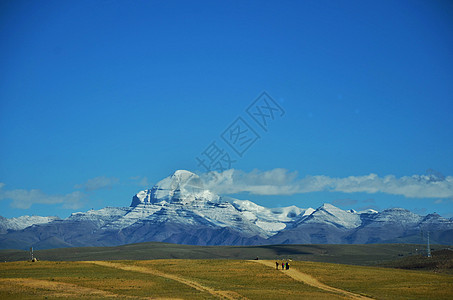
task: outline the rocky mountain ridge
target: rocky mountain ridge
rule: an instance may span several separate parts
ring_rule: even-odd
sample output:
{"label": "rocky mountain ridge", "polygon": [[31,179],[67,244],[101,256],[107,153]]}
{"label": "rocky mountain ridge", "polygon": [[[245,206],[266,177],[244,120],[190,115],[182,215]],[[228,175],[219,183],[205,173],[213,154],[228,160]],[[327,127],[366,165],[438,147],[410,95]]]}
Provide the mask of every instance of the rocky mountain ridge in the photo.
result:
{"label": "rocky mountain ridge", "polygon": [[155,241],[199,245],[250,245],[292,243],[342,243],[355,244],[401,242],[421,243],[420,230],[430,230],[433,243],[453,244],[453,221],[434,214],[420,216],[404,209],[398,208],[388,209],[381,212],[370,210],[359,212],[352,210],[342,210],[330,204],[325,204],[316,209],[311,208],[303,209],[295,206],[275,208],[267,208],[248,201],[219,196],[204,188],[202,180],[195,174],[188,171],[178,170],[172,175],[162,180],[150,189],[139,192],[133,197],[130,207],[108,207],[98,210],[74,213],[66,219],[39,217],[36,224],[24,217],[22,226],[5,218],[0,219],[0,249],[28,249],[31,245],[37,249],[79,246],[108,246],[149,241]]}

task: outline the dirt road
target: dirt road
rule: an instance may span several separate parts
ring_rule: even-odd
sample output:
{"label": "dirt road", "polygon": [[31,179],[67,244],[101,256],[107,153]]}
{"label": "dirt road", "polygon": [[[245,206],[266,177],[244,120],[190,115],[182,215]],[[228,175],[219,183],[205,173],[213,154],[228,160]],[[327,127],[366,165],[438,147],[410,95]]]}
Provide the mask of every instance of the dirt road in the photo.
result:
{"label": "dirt road", "polygon": [[83,263],[89,263],[107,267],[115,268],[123,270],[130,271],[138,272],[162,277],[177,281],[191,287],[203,292],[206,292],[216,297],[216,298],[232,300],[247,299],[247,298],[233,291],[228,291],[216,290],[210,287],[208,287],[192,280],[187,279],[176,275],[164,273],[157,270],[144,267],[127,265],[123,264],[103,261],[87,261]]}
{"label": "dirt road", "polygon": [[[292,268],[288,270],[279,270],[293,279],[297,280],[314,287],[330,292],[346,296],[346,298],[359,300],[372,299],[368,297],[357,294],[340,289],[329,286],[320,282],[316,279],[308,274],[298,271]],[[251,260],[254,262],[260,263],[275,269],[275,261],[257,260]]]}

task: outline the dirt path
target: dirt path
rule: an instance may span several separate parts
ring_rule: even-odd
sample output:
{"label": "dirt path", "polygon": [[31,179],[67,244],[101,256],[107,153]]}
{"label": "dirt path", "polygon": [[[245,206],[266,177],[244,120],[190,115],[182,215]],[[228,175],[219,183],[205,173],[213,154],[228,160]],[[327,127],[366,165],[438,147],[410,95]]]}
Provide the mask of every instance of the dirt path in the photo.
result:
{"label": "dirt path", "polygon": [[[326,291],[347,296],[347,298],[352,299],[358,299],[362,300],[369,299],[374,299],[368,297],[357,294],[337,288],[332,287],[327,285],[320,282],[316,279],[308,274],[298,271],[292,268],[288,270],[279,270],[288,276],[294,279],[305,283],[309,285]],[[267,266],[271,267],[275,269],[275,261],[255,260],[251,260],[254,262],[260,263]]]}
{"label": "dirt path", "polygon": [[210,287],[205,286],[197,282],[179,276],[161,272],[157,270],[144,267],[127,265],[123,264],[103,261],[87,261],[83,263],[89,263],[107,267],[115,268],[123,270],[130,271],[138,272],[158,276],[177,281],[200,291],[209,293],[214,296],[221,299],[236,300],[241,299],[247,299],[247,298],[233,291],[228,291],[216,290]]}
{"label": "dirt path", "polygon": [[163,298],[158,298],[144,297],[121,295],[98,289],[85,287],[79,285],[56,281],[42,280],[27,278],[2,278],[0,281],[0,290],[14,290],[14,286],[22,286],[35,289],[42,289],[46,290],[46,296],[59,297],[64,297],[91,298],[95,297],[110,298],[137,299],[165,299]]}

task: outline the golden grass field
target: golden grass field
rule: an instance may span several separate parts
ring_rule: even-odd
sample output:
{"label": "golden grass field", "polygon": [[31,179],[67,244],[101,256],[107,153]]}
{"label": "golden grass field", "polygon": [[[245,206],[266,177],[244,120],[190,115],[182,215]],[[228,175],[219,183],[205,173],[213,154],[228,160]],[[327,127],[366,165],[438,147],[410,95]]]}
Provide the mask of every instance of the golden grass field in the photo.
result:
{"label": "golden grass field", "polygon": [[[448,274],[438,274],[422,271],[416,271],[312,262],[292,261],[290,271],[275,270],[275,261],[270,261],[269,266],[252,261],[240,260],[181,260],[173,260],[65,262],[9,262],[0,264],[0,299],[81,299],[111,298],[138,299],[323,299],[453,299],[453,276]],[[308,285],[302,280],[309,280],[314,279]],[[322,288],[316,287],[317,282]]]}

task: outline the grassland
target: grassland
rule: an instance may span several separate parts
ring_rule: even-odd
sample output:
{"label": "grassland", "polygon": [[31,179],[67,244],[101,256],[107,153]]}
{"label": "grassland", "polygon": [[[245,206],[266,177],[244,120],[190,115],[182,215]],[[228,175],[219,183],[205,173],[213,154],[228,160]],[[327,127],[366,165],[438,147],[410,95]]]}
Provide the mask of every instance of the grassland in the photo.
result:
{"label": "grassland", "polygon": [[382,263],[382,266],[405,269],[416,270],[421,270],[430,271],[438,273],[445,273],[453,275],[453,250],[449,249],[441,249],[443,250],[432,251],[432,256],[428,257],[425,255],[415,255],[404,257],[400,259],[384,263]]}
{"label": "grassland", "polygon": [[439,274],[423,271],[402,270],[387,268],[360,266],[307,262],[293,262],[293,266],[302,272],[310,274],[325,284],[330,285],[353,292],[364,294],[377,299],[453,299],[453,276],[446,274]]}
{"label": "grassland", "polygon": [[[264,259],[287,259],[361,265],[375,265],[414,255],[417,249],[424,248],[424,246],[412,244],[378,244],[356,245],[275,245],[253,246],[197,246],[170,244],[166,243],[146,242],[148,243],[132,244],[114,247],[61,248],[35,251],[35,256],[42,260],[55,261],[106,260],[140,260],[163,259],[238,259],[245,260],[257,258]],[[0,261],[22,261],[29,259],[29,252],[21,250],[0,250]],[[441,249],[447,246],[433,245],[432,249]]]}
{"label": "grassland", "polygon": [[[119,260],[107,262],[100,261],[84,262],[40,261],[35,263],[27,262],[9,262],[0,264],[0,299],[36,299],[83,298],[87,299],[116,297],[127,299],[166,298],[202,299],[347,299],[345,295],[337,292],[324,290],[308,285],[289,276],[283,271],[248,260],[167,259],[169,260]],[[376,299],[453,299],[453,277],[448,274],[437,274],[430,272],[405,270],[375,267],[301,261],[291,261],[291,269],[310,275],[328,286]]]}

